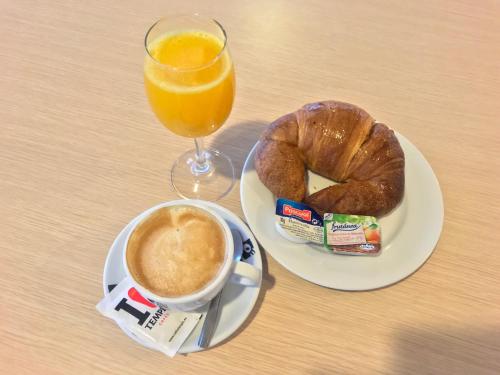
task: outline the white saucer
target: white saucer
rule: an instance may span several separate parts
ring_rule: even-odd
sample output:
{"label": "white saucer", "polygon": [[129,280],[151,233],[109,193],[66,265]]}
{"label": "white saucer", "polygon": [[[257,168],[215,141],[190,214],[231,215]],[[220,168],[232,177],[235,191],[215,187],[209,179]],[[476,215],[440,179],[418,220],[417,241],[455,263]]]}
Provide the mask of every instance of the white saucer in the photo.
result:
{"label": "white saucer", "polygon": [[[261,280],[256,287],[245,287],[240,285],[229,283],[225,286],[221,300],[219,319],[214,335],[210,343],[210,347],[216,345],[229,337],[241,326],[250,314],[257,300],[261,286]],[[109,292],[109,288],[119,283],[125,276],[121,255],[125,240],[134,223],[149,212],[162,206],[163,203],[151,208],[134,218],[119,234],[114,241],[109,251],[105,264],[103,276],[103,289],[106,296]],[[201,202],[221,215],[231,228],[239,230],[244,242],[244,252],[242,260],[262,270],[262,260],[258,244],[250,230],[240,218],[225,208],[210,202]],[[189,353],[201,350],[196,343],[204,321],[200,321],[198,325],[180,348],[179,353]],[[130,332],[126,327],[120,326],[123,331],[131,338],[142,345],[151,348],[148,342],[142,340]]]}
{"label": "white saucer", "polygon": [[[293,243],[280,236],[275,229],[275,197],[260,181],[254,167],[256,144],[247,157],[242,174],[240,188],[240,196],[243,210],[248,224],[263,247],[282,265],[293,273],[311,282],[328,287],[343,290],[367,290],[379,288],[398,282],[413,273],[428,259],[437,243],[442,229],[444,214],[443,201],[439,184],[430,166],[418,149],[404,137],[396,134],[405,154],[405,195],[400,205],[388,215],[380,219],[382,234],[382,253],[376,257],[351,256],[331,254],[319,245]],[[308,189],[312,193],[332,184],[332,181],[309,172]]]}

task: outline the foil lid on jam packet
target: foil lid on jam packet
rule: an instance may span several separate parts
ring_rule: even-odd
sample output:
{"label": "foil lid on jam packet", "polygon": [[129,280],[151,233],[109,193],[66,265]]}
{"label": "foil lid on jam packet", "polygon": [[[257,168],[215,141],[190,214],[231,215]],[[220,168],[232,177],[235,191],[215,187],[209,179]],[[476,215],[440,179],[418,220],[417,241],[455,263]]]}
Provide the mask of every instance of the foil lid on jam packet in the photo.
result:
{"label": "foil lid on jam packet", "polygon": [[276,229],[281,235],[292,242],[301,243],[314,242],[312,243],[323,244],[323,218],[310,207],[302,203],[291,200],[281,198],[277,200],[276,209]]}
{"label": "foil lid on jam packet", "polygon": [[168,356],[173,357],[193,330],[203,315],[202,313],[190,312],[180,312],[168,310],[166,306],[157,305],[140,295],[128,278],[125,278],[106,296],[97,304],[96,308],[103,315],[125,325],[132,332],[136,335],[152,343],[154,347]]}
{"label": "foil lid on jam packet", "polygon": [[354,255],[379,255],[381,248],[381,242],[380,227],[375,217],[358,215],[338,214],[328,213],[324,215],[324,246],[334,253]]}

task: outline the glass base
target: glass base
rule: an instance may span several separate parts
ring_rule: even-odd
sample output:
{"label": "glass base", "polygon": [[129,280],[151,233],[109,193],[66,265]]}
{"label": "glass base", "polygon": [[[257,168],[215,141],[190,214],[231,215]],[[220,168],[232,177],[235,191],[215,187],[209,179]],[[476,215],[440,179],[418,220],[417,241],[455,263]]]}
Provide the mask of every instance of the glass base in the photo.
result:
{"label": "glass base", "polygon": [[196,155],[195,150],[190,150],[179,157],[174,163],[171,172],[171,179],[172,185],[178,195],[187,199],[198,199],[210,201],[216,201],[227,195],[231,190],[235,182],[235,174],[233,165],[229,157],[219,151],[212,149],[207,149],[204,151],[207,162],[201,169],[196,163]]}

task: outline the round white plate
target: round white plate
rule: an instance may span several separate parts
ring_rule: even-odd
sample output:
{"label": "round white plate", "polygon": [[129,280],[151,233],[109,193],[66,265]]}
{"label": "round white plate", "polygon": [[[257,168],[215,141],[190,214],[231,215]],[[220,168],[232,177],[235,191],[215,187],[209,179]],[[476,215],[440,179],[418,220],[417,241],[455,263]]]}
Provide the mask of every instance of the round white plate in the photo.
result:
{"label": "round white plate", "polygon": [[[397,133],[398,139],[405,154],[405,195],[399,206],[388,215],[380,219],[382,234],[382,253],[376,257],[350,256],[328,253],[321,245],[292,243],[279,235],[275,228],[275,198],[259,179],[254,167],[255,146],[248,155],[242,173],[240,188],[240,196],[243,210],[248,224],[258,240],[268,253],[288,270],[309,281],[323,286],[337,289],[354,291],[376,289],[396,283],[416,271],[430,256],[439,238],[442,229],[444,213],[442,196],[439,184],[430,166],[418,149],[404,137]],[[308,190],[312,193],[332,184],[332,181],[309,172]]]}
{"label": "round white plate", "polygon": [[[229,283],[224,287],[220,305],[219,320],[213,337],[210,343],[210,347],[216,345],[229,337],[241,326],[250,314],[257,300],[261,286],[261,280],[256,287],[246,287],[241,285]],[[103,276],[103,289],[106,296],[110,290],[126,276],[123,268],[122,253],[127,235],[136,221],[141,219],[146,214],[164,205],[160,204],[147,210],[132,220],[119,234],[114,241],[109,251],[105,264]],[[199,202],[219,213],[231,228],[238,229],[243,239],[244,249],[242,260],[262,270],[262,260],[258,244],[252,233],[240,218],[228,210],[214,203],[208,202]],[[189,353],[201,350],[196,344],[204,321],[200,321],[189,337],[180,348],[179,353]],[[126,334],[141,345],[151,348],[149,343],[140,339],[123,326],[119,326]]]}

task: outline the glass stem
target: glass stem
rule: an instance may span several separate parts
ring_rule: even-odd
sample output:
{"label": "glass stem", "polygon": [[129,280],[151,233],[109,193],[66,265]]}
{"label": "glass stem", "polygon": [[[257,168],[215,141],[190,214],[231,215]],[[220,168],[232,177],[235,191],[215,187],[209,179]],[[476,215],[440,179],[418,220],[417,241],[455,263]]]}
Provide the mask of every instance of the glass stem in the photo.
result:
{"label": "glass stem", "polygon": [[195,146],[195,162],[191,166],[192,172],[197,175],[206,173],[210,171],[211,167],[210,161],[207,158],[207,154],[204,149],[203,144],[203,138],[194,138]]}

